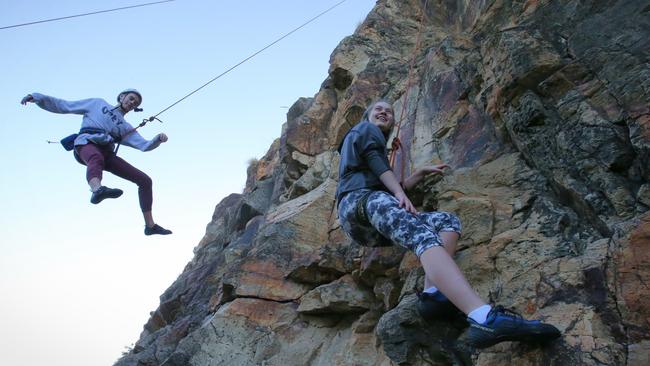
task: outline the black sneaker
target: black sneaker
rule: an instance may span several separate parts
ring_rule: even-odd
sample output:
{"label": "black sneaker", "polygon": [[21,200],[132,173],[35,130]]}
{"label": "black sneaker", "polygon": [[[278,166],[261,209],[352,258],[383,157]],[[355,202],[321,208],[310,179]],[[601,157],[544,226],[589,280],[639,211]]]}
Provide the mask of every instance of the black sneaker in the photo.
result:
{"label": "black sneaker", "polygon": [[149,227],[145,226],[144,234],[148,236],[153,235],[167,235],[172,234],[172,231],[164,228],[156,224],[155,223],[153,227]]}
{"label": "black sneaker", "polygon": [[119,189],[109,188],[105,186],[100,186],[96,191],[92,193],[90,201],[93,204],[97,204],[107,198],[116,198],[120,197],[123,193],[123,191]]}
{"label": "black sneaker", "polygon": [[543,323],[537,320],[526,320],[518,314],[501,306],[497,306],[490,311],[484,324],[480,324],[469,318],[467,319],[470,326],[467,338],[468,343],[474,347],[479,348],[485,348],[501,342],[508,341],[536,342],[540,343],[550,341],[561,336],[560,331],[552,325]]}
{"label": "black sneaker", "polygon": [[443,319],[450,320],[463,314],[460,310],[439,291],[433,294],[424,292],[417,291],[418,301],[416,306],[419,313],[425,320],[436,320]]}

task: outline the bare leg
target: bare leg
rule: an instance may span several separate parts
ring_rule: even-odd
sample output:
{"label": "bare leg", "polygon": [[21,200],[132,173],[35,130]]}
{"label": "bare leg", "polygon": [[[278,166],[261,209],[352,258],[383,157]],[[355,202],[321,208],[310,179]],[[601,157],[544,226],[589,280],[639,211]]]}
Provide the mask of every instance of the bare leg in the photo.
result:
{"label": "bare leg", "polygon": [[[445,249],[451,258],[455,254],[457,241],[459,237],[459,234],[455,232],[440,232],[439,234],[442,241]],[[425,275],[424,284],[424,290],[431,288],[434,284],[430,282],[429,277]]]}
{"label": "bare leg", "polygon": [[152,213],[151,211],[147,211],[142,213],[145,221],[146,226],[150,228],[154,226],[155,224],[155,222],[153,218]]}
{"label": "bare leg", "polygon": [[428,249],[421,255],[420,260],[425,272],[425,281],[435,286],[455,305],[466,314],[486,304],[478,295],[469,284],[454,261],[445,248],[437,246]]}

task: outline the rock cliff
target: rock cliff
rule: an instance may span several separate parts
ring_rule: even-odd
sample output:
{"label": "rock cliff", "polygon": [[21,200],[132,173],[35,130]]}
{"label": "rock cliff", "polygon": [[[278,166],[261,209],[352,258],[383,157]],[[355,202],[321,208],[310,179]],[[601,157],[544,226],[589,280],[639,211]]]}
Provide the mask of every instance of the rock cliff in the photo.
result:
{"label": "rock cliff", "polygon": [[[244,193],[227,196],[217,207],[191,262],[160,299],[133,350],[117,362],[118,366],[284,365],[646,365],[650,364],[650,113],[650,3],[639,0],[475,0],[380,0],[354,34],[341,42],[331,55],[329,75],[314,98],[301,98],[290,108],[282,133],[263,158],[251,164]],[[410,193],[423,210],[443,210],[458,213],[465,227],[456,260],[481,296],[531,317],[544,319],[561,329],[563,338],[543,347],[506,342],[478,352],[463,343],[464,322],[424,322],[415,309],[415,289],[422,286],[423,272],[415,256],[397,247],[365,248],[350,241],[338,227],[334,199],[338,161],[337,146],[371,101],[380,97],[395,101],[396,115],[402,117],[397,173],[427,164],[445,162],[454,167],[445,177],[427,179]]]}

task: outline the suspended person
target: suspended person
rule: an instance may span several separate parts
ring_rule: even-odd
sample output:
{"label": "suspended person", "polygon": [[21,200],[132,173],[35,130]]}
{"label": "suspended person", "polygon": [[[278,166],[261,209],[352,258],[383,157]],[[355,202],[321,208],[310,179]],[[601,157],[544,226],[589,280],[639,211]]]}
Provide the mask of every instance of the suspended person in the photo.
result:
{"label": "suspended person", "polygon": [[444,212],[417,212],[404,191],[414,187],[428,174],[442,174],[447,165],[430,166],[417,170],[403,182],[403,187],[398,181],[388,162],[386,143],[394,124],[393,108],[390,103],[382,100],[371,104],[363,115],[362,121],[350,130],[339,147],[341,156],[337,192],[338,216],[344,231],[359,244],[369,246],[383,246],[395,243],[413,251],[419,258],[425,272],[425,290],[428,294],[419,298],[418,310],[425,309],[430,317],[436,312],[445,313],[455,306],[465,314],[470,325],[467,341],[475,347],[482,348],[504,341],[548,341],[560,336],[559,330],[553,326],[534,320],[528,320],[500,306],[492,307],[482,300],[470,286],[451,256],[461,232],[461,223],[455,215]]}
{"label": "suspended person", "polygon": [[142,101],[142,96],[140,92],[134,89],[127,89],[118,94],[117,99],[118,104],[114,106],[102,99],[94,98],[75,101],[68,101],[37,93],[33,93],[26,96],[21,100],[21,104],[35,103],[41,108],[50,112],[65,114],[71,113],[83,115],[81,128],[78,134],[72,135],[70,140],[76,160],[86,166],[86,178],[92,192],[90,202],[96,205],[105,199],[121,197],[123,191],[119,189],[106,187],[101,184],[103,171],[108,171],[117,176],[132,182],[138,186],[139,202],[143,213],[145,224],[144,235],[167,235],[173,232],[155,223],[152,213],[152,205],[153,199],[151,178],[115,154],[115,143],[121,144],[144,151],[151,151],[169,139],[164,133],[160,133],[151,140],[145,140],[123,117],[132,110],[142,111],[138,108]]}

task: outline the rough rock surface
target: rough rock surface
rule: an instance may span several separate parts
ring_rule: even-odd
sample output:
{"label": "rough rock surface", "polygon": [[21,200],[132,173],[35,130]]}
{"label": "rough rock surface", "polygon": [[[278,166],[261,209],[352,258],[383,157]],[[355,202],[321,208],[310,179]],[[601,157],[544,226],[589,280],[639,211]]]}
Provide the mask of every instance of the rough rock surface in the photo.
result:
{"label": "rough rock surface", "polygon": [[[331,56],[329,75],[314,98],[300,98],[289,111],[282,134],[264,157],[250,165],[245,192],[229,196],[219,203],[191,262],[160,299],[133,350],[118,361],[118,366],[295,365],[646,365],[650,364],[650,101],[650,3],[639,0],[524,0],[446,1],[381,0],[353,35],[343,40]],[[557,325],[563,337],[544,347],[505,342],[478,352],[463,343],[464,324],[448,322],[425,323],[416,312],[414,288],[421,287],[423,272],[414,255],[396,247],[364,248],[346,238],[337,224],[334,197],[338,160],[337,147],[347,130],[357,123],[368,102],[378,98],[394,99],[403,146],[396,171],[402,174],[424,164],[448,162],[454,169],[443,177],[427,179],[410,193],[423,209],[454,211],[463,220],[464,232],[456,259],[471,283],[485,299]],[[415,49],[420,20],[422,24],[421,47]],[[415,58],[412,78],[408,77],[411,58]]]}

